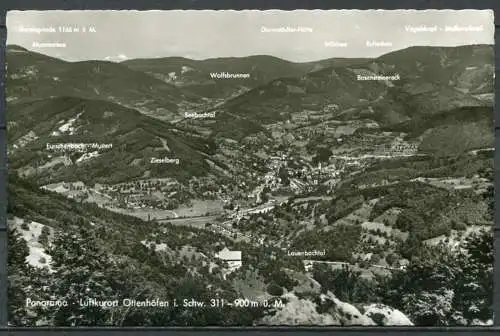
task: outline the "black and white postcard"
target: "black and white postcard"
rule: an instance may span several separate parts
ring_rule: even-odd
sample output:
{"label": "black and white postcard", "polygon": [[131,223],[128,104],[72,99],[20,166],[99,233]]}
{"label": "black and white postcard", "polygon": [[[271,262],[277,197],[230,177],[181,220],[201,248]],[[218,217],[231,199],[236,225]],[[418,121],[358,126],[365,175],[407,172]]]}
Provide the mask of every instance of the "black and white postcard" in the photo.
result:
{"label": "black and white postcard", "polygon": [[8,164],[9,286],[9,319],[11,326],[472,326],[492,324],[493,274],[494,32],[493,10],[309,10],[132,11],[9,11],[7,19],[6,77]]}

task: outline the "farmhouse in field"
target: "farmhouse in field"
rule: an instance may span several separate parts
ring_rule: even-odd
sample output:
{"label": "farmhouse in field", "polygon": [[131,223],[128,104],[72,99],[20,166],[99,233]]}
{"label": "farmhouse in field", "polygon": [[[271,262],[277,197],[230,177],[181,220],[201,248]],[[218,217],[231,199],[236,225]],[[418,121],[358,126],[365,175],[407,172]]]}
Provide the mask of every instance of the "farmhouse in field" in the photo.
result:
{"label": "farmhouse in field", "polygon": [[238,269],[242,266],[242,252],[240,251],[232,251],[230,250],[226,247],[218,253],[215,256],[220,259],[226,262],[227,262],[230,272],[234,271]]}

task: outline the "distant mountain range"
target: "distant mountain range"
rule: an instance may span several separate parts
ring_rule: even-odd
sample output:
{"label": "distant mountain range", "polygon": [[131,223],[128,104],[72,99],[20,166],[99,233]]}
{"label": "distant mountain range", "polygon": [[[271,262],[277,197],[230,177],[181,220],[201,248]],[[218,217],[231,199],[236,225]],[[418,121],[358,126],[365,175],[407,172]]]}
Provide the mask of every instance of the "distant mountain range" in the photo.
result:
{"label": "distant mountain range", "polygon": [[[315,62],[297,63],[266,55],[257,55],[245,57],[226,57],[201,60],[193,60],[181,57],[171,57],[151,59],[138,59],[128,60],[121,63],[135,70],[150,74],[157,78],[184,88],[189,91],[205,97],[218,98],[226,98],[237,92],[244,91],[282,77],[295,77],[304,75],[309,72],[332,66],[344,66],[363,63],[368,59],[328,59]],[[250,74],[249,79],[218,80],[211,78],[211,74],[220,72]]]}
{"label": "distant mountain range", "polygon": [[71,96],[90,99],[98,99],[117,103],[124,106],[136,109],[142,112],[164,118],[170,118],[203,102],[201,97],[193,95],[172,85],[118,63],[103,61],[68,62],[33,52],[17,46],[8,46],[6,51],[7,57],[7,93],[8,101],[17,100],[23,101],[35,99],[64,96]]}
{"label": "distant mountain range", "polygon": [[[258,96],[257,103],[290,95],[307,94],[307,98],[296,99],[307,105],[309,99],[328,103],[334,99],[352,107],[352,102],[380,100],[385,96],[393,101],[398,94],[400,100],[413,99],[418,106],[428,98],[440,110],[439,104],[434,96],[440,90],[448,90],[441,99],[459,104],[468,99],[463,105],[474,103],[473,96],[493,92],[493,47],[489,45],[450,47],[412,47],[390,53],[374,59],[359,58],[353,59],[332,58],[315,62],[296,63],[265,55],[197,60],[180,57],[171,57],[151,59],[133,59],[119,63],[100,61],[67,62],[30,51],[21,47],[9,45],[7,49],[8,82],[7,93],[9,99],[43,98],[51,96],[76,96],[84,98],[109,100],[161,118],[169,118],[208,104],[205,98],[235,98],[228,106],[240,105],[247,99],[252,100]],[[357,74],[387,74],[400,73],[400,80],[391,83],[356,81]],[[210,75],[219,72],[236,73],[248,73],[251,77],[244,79],[214,79]],[[389,90],[393,86],[397,89]]]}
{"label": "distant mountain range", "polygon": [[[430,114],[452,107],[491,105],[483,95],[493,92],[493,83],[494,63],[492,46],[481,45],[452,48],[444,47],[414,47],[391,53],[363,63],[351,65],[336,65],[298,77],[282,78],[274,80],[228,101],[223,107],[235,114],[241,114],[249,118],[253,116],[259,120],[270,121],[287,119],[287,114],[305,109],[320,111],[327,104],[337,104],[339,112],[344,113],[346,109],[355,109],[349,114],[354,115],[369,106],[374,110],[372,118],[385,124],[403,121],[421,113]],[[357,75],[399,75],[398,80],[378,81],[357,81]]]}
{"label": "distant mountain range", "polygon": [[[277,122],[286,122],[298,114],[312,113],[321,118],[316,121],[318,128],[326,120],[374,122],[385,131],[403,130],[427,144],[420,149],[435,150],[440,142],[451,144],[459,133],[465,147],[449,145],[456,150],[467,150],[489,142],[493,117],[493,45],[453,47],[412,47],[387,54],[375,59],[329,59],[317,62],[295,63],[270,56],[254,56],[239,58],[221,58],[198,61],[177,57],[145,60],[139,59],[118,63],[99,61],[67,62],[12,45],[7,48],[7,85],[9,140],[12,158],[10,165],[47,181],[57,176],[58,180],[79,178],[115,181],[152,176],[169,176],[179,178],[217,174],[226,167],[216,147],[215,139],[228,138],[239,140],[253,134],[274,141],[267,126]],[[93,154],[92,159],[79,153],[72,156],[72,165],[66,164],[55,153],[49,157],[43,148],[49,142],[77,142],[114,143],[113,149]],[[146,162],[152,157],[179,158],[183,163],[182,168],[171,165],[167,168]],[[212,72],[250,73],[250,79],[209,79]],[[215,118],[195,120],[183,117],[185,112],[215,112]],[[395,80],[359,80],[358,76],[397,75]],[[174,72],[177,79],[159,78]],[[34,162],[36,167],[27,168]]]}

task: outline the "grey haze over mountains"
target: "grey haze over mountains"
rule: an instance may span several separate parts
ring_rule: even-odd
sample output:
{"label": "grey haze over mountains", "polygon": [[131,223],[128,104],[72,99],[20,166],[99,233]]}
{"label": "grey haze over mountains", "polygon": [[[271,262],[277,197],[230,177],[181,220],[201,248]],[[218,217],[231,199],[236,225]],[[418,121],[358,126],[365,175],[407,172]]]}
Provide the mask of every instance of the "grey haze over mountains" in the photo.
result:
{"label": "grey haze over mountains", "polygon": [[[493,20],[493,11],[483,10],[435,10],[417,11],[399,10],[359,11],[355,10],[337,11],[311,10],[281,11],[277,10],[259,11],[255,10],[233,11],[188,11],[48,11],[44,12],[30,11],[9,11],[7,15],[7,43],[19,45],[32,50],[32,42],[59,42],[68,44],[66,48],[48,48],[36,51],[66,60],[116,60],[178,56],[194,59],[202,59],[224,57],[242,57],[254,55],[269,55],[295,62],[307,62],[336,57],[376,57],[388,52],[418,45],[433,46],[453,46],[469,44],[494,44],[494,26],[485,24]],[[95,26],[96,33],[23,33],[18,30],[22,27]],[[453,32],[437,31],[433,33],[414,33],[407,31],[407,27],[417,27],[422,25],[437,26],[483,26],[484,30],[479,32]],[[299,27],[311,28],[313,32],[291,33],[261,32],[262,28]],[[366,46],[366,41],[382,41],[391,42],[393,46],[374,48]],[[325,47],[324,43],[329,41],[348,42],[349,46],[341,48]]]}
{"label": "grey haze over mountains", "polygon": [[[61,16],[59,11],[38,12],[34,11],[10,11],[7,18],[8,28],[7,43],[65,61],[106,61],[121,62],[129,68],[151,76],[166,83],[156,86],[161,103],[157,100],[139,101],[150,94],[140,90],[129,91],[127,100],[119,96],[123,93],[99,91],[99,96],[106,95],[125,104],[164,118],[171,118],[195,107],[201,98],[229,98],[278,78],[299,76],[331,66],[362,63],[367,59],[414,46],[455,46],[493,43],[493,27],[483,24],[492,18],[493,12],[472,10],[456,11],[321,11],[247,11],[119,11],[70,11]],[[221,72],[252,73],[249,79],[216,80],[210,75]],[[62,79],[56,85],[36,89],[33,95],[38,96],[38,90],[60,90],[58,95],[73,88]],[[444,31],[446,26],[481,27],[479,31]],[[303,27],[304,32],[262,32],[267,29]],[[129,83],[134,73],[124,68],[123,73],[113,79]],[[101,73],[117,74],[119,67],[101,63]],[[436,27],[436,32],[415,32],[420,27]],[[156,81],[152,79],[139,79],[140,74],[136,73],[139,77],[136,81],[144,81],[143,89]],[[62,43],[64,47],[37,47],[44,43]],[[29,28],[51,30],[51,32],[27,32]],[[80,32],[68,32],[68,27],[78,27]],[[59,61],[62,73],[68,67]],[[82,63],[78,68],[89,67],[91,63]],[[185,90],[171,91],[174,85]],[[94,91],[103,84],[101,75],[100,84],[96,85]],[[96,96],[96,92],[91,92],[90,97]],[[341,43],[336,46],[324,44]]]}
{"label": "grey haze over mountains", "polygon": [[[435,46],[439,47],[465,45],[493,44],[494,27],[483,23],[492,20],[493,12],[472,10],[456,11],[321,11],[249,11],[119,11],[70,11],[61,16],[59,11],[10,11],[7,18],[8,28],[7,44],[25,48],[30,51],[68,61],[106,61],[121,62],[130,68],[163,81],[165,85],[155,85],[161,100],[140,101],[149,94],[140,90],[128,94],[128,102],[120,97],[121,93],[100,91],[99,96],[106,95],[128,106],[151,112],[156,116],[170,118],[194,107],[202,97],[223,99],[234,96],[278,78],[299,76],[331,66],[365,63],[366,59],[414,46]],[[222,72],[251,73],[249,79],[215,80],[210,74]],[[63,91],[73,90],[72,86],[62,80],[54,85],[34,90],[57,90]],[[267,29],[304,27],[305,32],[262,32],[263,28]],[[481,27],[480,31],[444,31],[446,26]],[[116,74],[121,67],[101,63],[101,73]],[[124,68],[123,73],[113,79],[129,83],[134,73]],[[436,27],[436,32],[415,32],[420,27]],[[44,43],[62,43],[65,47],[37,47]],[[144,81],[143,89],[155,82],[135,74]],[[52,30],[52,32],[26,32],[30,28]],[[80,32],[67,32],[68,27],[78,27]],[[67,67],[63,62],[59,62],[60,72]],[[94,85],[96,91],[104,83],[96,77],[101,83]],[[174,85],[185,90],[171,91]],[[73,69],[68,75],[74,78],[76,73]],[[91,64],[81,63],[80,68]],[[336,46],[324,44],[341,43]],[[95,32],[89,32],[92,26]]]}

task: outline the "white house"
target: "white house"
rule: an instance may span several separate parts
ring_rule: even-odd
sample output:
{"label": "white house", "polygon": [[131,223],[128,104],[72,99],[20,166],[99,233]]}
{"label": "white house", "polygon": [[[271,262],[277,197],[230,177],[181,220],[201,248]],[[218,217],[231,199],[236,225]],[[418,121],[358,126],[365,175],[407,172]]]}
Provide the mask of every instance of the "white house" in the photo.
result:
{"label": "white house", "polygon": [[232,251],[225,247],[225,248],[215,255],[215,257],[227,262],[230,272],[234,271],[238,269],[242,266],[242,252],[240,251]]}
{"label": "white house", "polygon": [[306,272],[311,272],[313,268],[314,264],[315,263],[311,260],[303,260],[304,267]]}

